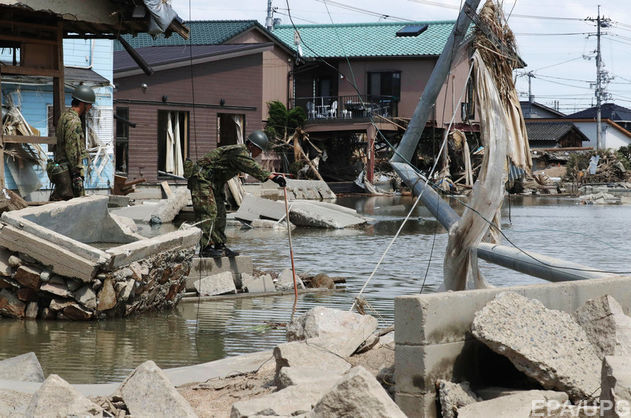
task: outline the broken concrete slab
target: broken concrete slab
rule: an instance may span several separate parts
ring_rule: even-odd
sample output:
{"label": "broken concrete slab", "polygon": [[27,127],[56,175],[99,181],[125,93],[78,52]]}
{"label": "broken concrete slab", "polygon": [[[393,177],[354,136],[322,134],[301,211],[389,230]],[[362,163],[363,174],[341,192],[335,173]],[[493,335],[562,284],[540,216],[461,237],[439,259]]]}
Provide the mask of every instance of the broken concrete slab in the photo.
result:
{"label": "broken concrete slab", "polygon": [[0,276],[9,277],[13,274],[13,270],[9,260],[12,256],[9,251],[5,248],[0,248]]}
{"label": "broken concrete slab", "polygon": [[319,401],[322,396],[335,382],[323,383],[322,385],[316,386],[308,384],[306,385],[290,386],[274,393],[258,398],[236,402],[233,404],[230,416],[233,418],[242,418],[258,416],[296,416],[307,413],[312,410],[315,404]]}
{"label": "broken concrete slab", "polygon": [[291,201],[290,221],[297,226],[338,229],[362,225],[367,223],[368,219],[360,215],[355,211],[331,203],[297,200]]}
{"label": "broken concrete slab", "polygon": [[46,283],[40,287],[40,291],[49,293],[56,296],[64,298],[68,298],[72,297],[72,293],[68,290],[66,284]]}
{"label": "broken concrete slab", "polygon": [[547,309],[538,300],[530,299],[513,292],[502,292],[475,314],[472,326],[473,335],[494,351],[507,357],[517,369],[536,380],[546,389],[557,389],[568,393],[573,401],[588,400],[594,398],[599,387],[600,363],[595,349],[589,341],[585,332],[566,312]]}
{"label": "broken concrete slab", "polygon": [[597,350],[599,358],[602,359],[606,356],[631,356],[631,317],[625,315],[622,307],[612,296],[604,295],[598,298],[588,300],[583,306],[576,311],[575,316],[578,322],[585,331],[589,340]]}
{"label": "broken concrete slab", "polygon": [[602,362],[600,404],[602,417],[626,417],[631,416],[631,363],[629,357],[625,356],[606,356]]}
{"label": "broken concrete slab", "polygon": [[364,367],[358,366],[348,372],[318,401],[313,410],[313,417],[342,417],[346,416],[363,417],[374,417],[393,418],[406,416],[399,408],[373,376]]}
{"label": "broken concrete slab", "polygon": [[[343,375],[344,371],[331,371],[315,365],[313,366],[291,367],[283,367],[279,372],[275,380],[275,383],[279,389],[282,389],[294,385],[307,385],[318,386],[323,384],[327,384],[333,381],[336,381]],[[349,363],[348,370],[351,367]]]}
{"label": "broken concrete slab", "polygon": [[284,202],[260,198],[250,194],[246,194],[244,197],[242,202],[234,216],[235,218],[249,222],[260,219],[269,219],[277,221],[285,217],[286,211]]}
{"label": "broken concrete slab", "polygon": [[157,224],[172,222],[175,217],[188,202],[190,195],[189,191],[185,188],[179,188],[169,199],[162,199],[155,201],[144,201],[143,204],[118,208],[113,208],[109,211],[118,216],[130,218],[137,222]]}
{"label": "broken concrete slab", "polygon": [[291,382],[280,380],[280,373],[283,368],[303,368],[318,367],[329,374],[341,375],[352,367],[349,363],[335,354],[302,341],[297,341],[293,342],[280,344],[274,348],[273,353],[276,363],[275,383],[280,387],[284,387]]}
{"label": "broken concrete slab", "polygon": [[242,284],[243,288],[247,290],[248,293],[253,293],[274,292],[276,289],[271,275],[267,274],[257,277],[251,275],[246,273],[242,273],[241,276]]}
{"label": "broken concrete slab", "polygon": [[246,273],[252,275],[253,271],[253,266],[251,257],[245,256],[236,256],[238,257],[205,258],[194,257],[191,269],[186,279],[186,291],[196,291],[194,283],[204,277],[214,275],[222,272],[231,271],[236,285],[241,282],[241,274]]}
{"label": "broken concrete slab", "polygon": [[479,418],[496,417],[529,418],[532,416],[548,416],[546,415],[531,415],[532,410],[539,406],[554,403],[555,405],[562,404],[568,401],[568,395],[564,392],[532,390],[479,402],[472,403],[458,409],[457,414],[457,418]]}
{"label": "broken concrete slab", "polygon": [[323,307],[315,307],[304,314],[295,318],[287,325],[287,341],[293,341],[306,339],[311,343],[331,350],[343,357],[348,357],[376,330],[378,323],[377,319],[369,315],[362,315],[346,311]]}
{"label": "broken concrete slab", "polygon": [[79,303],[90,309],[97,309],[97,300],[96,295],[91,286],[86,285],[76,290],[73,296]]}
{"label": "broken concrete slab", "polygon": [[477,395],[472,391],[468,382],[455,383],[440,379],[436,383],[442,414],[442,418],[456,418],[458,409],[472,403],[480,401]]}
{"label": "broken concrete slab", "polygon": [[26,410],[33,395],[6,389],[0,389],[0,416],[9,417],[21,417],[25,416]]}
{"label": "broken concrete slab", "polygon": [[41,366],[34,352],[30,352],[21,355],[0,361],[0,379],[30,382],[44,382],[44,374]]}
{"label": "broken concrete slab", "polygon": [[130,413],[134,416],[195,417],[197,417],[195,411],[175,388],[163,371],[152,361],[147,361],[135,369],[125,380],[115,392],[115,396],[120,396],[124,401]]}
{"label": "broken concrete slab", "polygon": [[194,282],[194,287],[200,296],[211,296],[232,293],[236,293],[236,287],[234,281],[232,272],[227,271],[210,276],[207,276],[195,281]]}
{"label": "broken concrete slab", "polygon": [[52,373],[44,382],[37,392],[34,393],[26,410],[26,416],[53,416],[57,417],[76,416],[102,416],[103,412],[102,408],[92,402],[59,376]]}
{"label": "broken concrete slab", "polygon": [[6,289],[0,289],[0,314],[11,318],[15,318],[19,319],[24,318],[26,306],[24,302],[20,301],[15,295],[15,294]]}
{"label": "broken concrete slab", "polygon": [[[276,284],[279,290],[293,290],[294,286],[293,273],[291,269],[284,269],[279,275]],[[296,275],[296,285],[298,289],[304,289],[305,285],[304,284],[298,275]]]}

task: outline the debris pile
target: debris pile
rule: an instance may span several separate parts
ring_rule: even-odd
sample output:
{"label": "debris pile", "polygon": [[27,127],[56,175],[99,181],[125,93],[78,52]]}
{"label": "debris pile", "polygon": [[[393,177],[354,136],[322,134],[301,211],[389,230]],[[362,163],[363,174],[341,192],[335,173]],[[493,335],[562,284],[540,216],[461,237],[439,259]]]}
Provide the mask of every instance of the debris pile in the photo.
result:
{"label": "debris pile", "polygon": [[616,151],[612,150],[598,151],[594,151],[572,154],[569,159],[567,166],[566,180],[576,183],[581,184],[610,183],[625,182],[631,181],[631,161],[629,158],[629,147],[623,147]]}
{"label": "debris pile", "polygon": [[527,384],[515,388],[515,381],[503,381],[504,386],[515,389],[495,389],[469,386],[468,382],[454,383],[437,380],[436,384],[443,415],[464,417],[501,416],[523,417],[542,416],[617,416],[631,400],[631,382],[629,370],[631,347],[631,319],[613,297],[605,295],[588,301],[572,315],[562,311],[548,309],[539,301],[509,291],[500,293],[475,314],[471,329],[472,335],[496,353],[507,358],[517,370],[528,377]]}

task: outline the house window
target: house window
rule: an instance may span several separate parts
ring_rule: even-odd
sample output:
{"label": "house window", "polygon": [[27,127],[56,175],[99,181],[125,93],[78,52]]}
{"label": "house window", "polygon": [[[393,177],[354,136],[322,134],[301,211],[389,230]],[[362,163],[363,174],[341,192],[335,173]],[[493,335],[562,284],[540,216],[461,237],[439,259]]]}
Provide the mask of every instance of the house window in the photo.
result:
{"label": "house window", "polygon": [[115,169],[117,173],[128,174],[128,161],[129,139],[129,123],[125,122],[129,120],[129,108],[125,107],[117,107],[115,111],[116,117],[116,127],[115,150],[115,162],[116,164]]}
{"label": "house window", "polygon": [[183,176],[183,162],[188,157],[189,119],[189,112],[179,112],[159,110],[158,113],[158,170],[174,174],[179,176]]}
{"label": "house window", "polygon": [[232,145],[237,144],[244,144],[245,122],[245,115],[241,114],[220,114],[217,115],[217,142],[218,146]]}
{"label": "house window", "polygon": [[401,78],[401,71],[391,71],[389,72],[368,72],[368,83],[367,90],[368,96],[376,98],[379,96],[391,96],[393,101],[398,102],[400,98]]}

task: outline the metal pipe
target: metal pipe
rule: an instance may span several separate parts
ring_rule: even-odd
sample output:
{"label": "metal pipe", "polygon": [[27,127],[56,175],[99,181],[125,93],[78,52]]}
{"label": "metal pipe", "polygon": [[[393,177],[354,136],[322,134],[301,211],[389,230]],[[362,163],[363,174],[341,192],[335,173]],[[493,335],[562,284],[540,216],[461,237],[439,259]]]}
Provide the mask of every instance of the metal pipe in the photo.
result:
{"label": "metal pipe", "polygon": [[411,161],[425,126],[439,93],[450,70],[455,53],[465,36],[471,21],[467,14],[476,10],[479,4],[480,0],[467,0],[459,14],[456,23],[448,40],[432,72],[403,137],[391,162],[398,162]]}

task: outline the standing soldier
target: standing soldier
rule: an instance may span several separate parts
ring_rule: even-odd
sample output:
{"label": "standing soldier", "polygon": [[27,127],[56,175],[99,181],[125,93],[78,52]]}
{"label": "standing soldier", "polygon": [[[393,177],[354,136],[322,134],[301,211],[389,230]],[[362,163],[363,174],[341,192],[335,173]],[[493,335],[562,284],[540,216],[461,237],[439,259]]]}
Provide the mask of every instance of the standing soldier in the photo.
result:
{"label": "standing soldier", "polygon": [[191,191],[193,206],[197,225],[203,233],[200,243],[201,255],[208,257],[219,257],[224,256],[233,257],[239,254],[225,247],[226,237],[225,232],[226,218],[224,186],[227,181],[241,172],[251,175],[261,181],[270,179],[282,187],[287,186],[284,176],[273,174],[261,168],[254,160],[268,146],[268,139],[263,131],[255,131],[248,136],[245,145],[231,145],[220,147],[206,154],[195,163],[187,159],[184,165],[185,176],[188,180],[188,187]]}
{"label": "standing soldier", "polygon": [[83,160],[87,157],[84,134],[80,117],[90,110],[95,101],[95,93],[89,86],[79,85],[72,93],[71,107],[61,114],[57,125],[56,132],[57,139],[55,151],[55,161],[62,171],[55,177],[55,190],[51,196],[51,200],[64,200],[85,195],[84,185],[85,173],[85,168]]}

